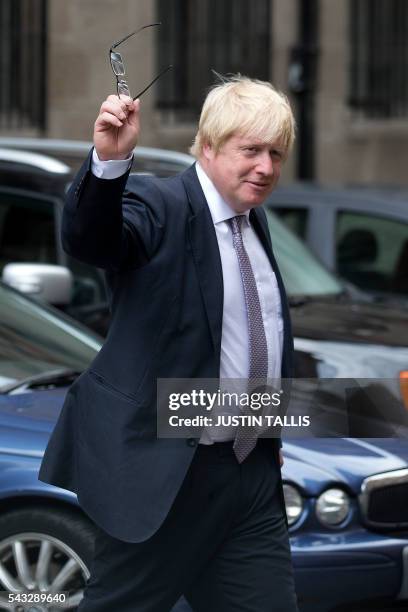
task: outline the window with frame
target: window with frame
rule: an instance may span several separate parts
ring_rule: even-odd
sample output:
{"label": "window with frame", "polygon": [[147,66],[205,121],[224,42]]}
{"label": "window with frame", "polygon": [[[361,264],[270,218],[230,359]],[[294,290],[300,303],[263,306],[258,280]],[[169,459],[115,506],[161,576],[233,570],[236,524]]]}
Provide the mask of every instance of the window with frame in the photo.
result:
{"label": "window with frame", "polygon": [[157,11],[158,19],[163,24],[158,33],[158,60],[159,68],[171,62],[174,68],[157,83],[157,108],[180,121],[191,121],[196,119],[208,88],[216,80],[212,70],[220,74],[235,73],[239,72],[255,78],[270,81],[271,51],[270,39],[271,25],[271,0],[221,0],[157,0]]}
{"label": "window with frame", "polygon": [[309,211],[304,208],[298,207],[286,207],[274,206],[273,210],[285,223],[291,230],[293,232],[303,240],[305,240],[306,236],[307,222]]}
{"label": "window with frame", "polygon": [[36,263],[57,264],[57,245],[55,211],[54,205],[51,201],[43,200],[35,195],[27,196],[11,190],[4,191],[0,190],[0,273],[7,263]]}
{"label": "window with frame", "polygon": [[46,122],[46,49],[47,45],[46,36],[47,0],[0,0],[0,52],[1,72],[0,105],[0,129],[14,129],[35,128],[44,131]]}
{"label": "window with frame", "polygon": [[390,119],[408,116],[408,87],[407,83],[408,63],[408,3],[404,0],[349,0],[350,32],[350,81],[349,104],[357,113],[367,118]]}
{"label": "window with frame", "polygon": [[364,290],[378,294],[389,293],[408,295],[408,224],[400,220],[387,218],[372,214],[356,213],[348,211],[339,211],[336,224],[336,265],[338,273],[343,277]]}

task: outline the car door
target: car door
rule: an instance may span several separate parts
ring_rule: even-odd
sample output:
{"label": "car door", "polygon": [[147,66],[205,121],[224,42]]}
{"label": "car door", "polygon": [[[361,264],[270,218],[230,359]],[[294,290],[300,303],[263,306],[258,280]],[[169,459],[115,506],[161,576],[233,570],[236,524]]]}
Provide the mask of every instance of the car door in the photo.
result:
{"label": "car door", "polygon": [[106,336],[110,321],[110,313],[104,271],[95,267],[82,262],[68,255],[63,249],[61,241],[61,233],[62,215],[64,202],[62,198],[58,198],[55,209],[56,230],[58,249],[60,256],[60,263],[68,268],[72,274],[73,280],[73,288],[72,297],[69,305],[64,309],[70,316],[83,323],[102,336]]}
{"label": "car door", "polygon": [[105,284],[101,271],[80,262],[66,255],[63,250],[60,238],[60,230],[62,207],[62,202],[59,198],[37,193],[33,191],[1,186],[0,191],[0,277],[5,266],[10,263],[38,263],[59,265],[68,267],[73,276],[73,288],[71,302],[62,308],[70,315],[88,325],[100,333],[106,333],[109,317]]}
{"label": "car door", "polygon": [[282,189],[277,191],[268,204],[273,210],[300,239],[305,242],[320,261],[331,270],[335,270],[334,241],[334,230],[335,208],[333,202],[319,192],[307,190],[303,191],[299,190],[295,191]]}
{"label": "car door", "polygon": [[56,219],[55,200],[22,190],[2,187],[0,191],[0,274],[7,263],[38,263],[57,264],[61,262],[56,233]]}
{"label": "car door", "polygon": [[408,224],[407,220],[389,217],[374,213],[339,208],[336,213],[335,244],[336,272],[341,276],[362,289],[378,296],[394,295],[408,299]]}

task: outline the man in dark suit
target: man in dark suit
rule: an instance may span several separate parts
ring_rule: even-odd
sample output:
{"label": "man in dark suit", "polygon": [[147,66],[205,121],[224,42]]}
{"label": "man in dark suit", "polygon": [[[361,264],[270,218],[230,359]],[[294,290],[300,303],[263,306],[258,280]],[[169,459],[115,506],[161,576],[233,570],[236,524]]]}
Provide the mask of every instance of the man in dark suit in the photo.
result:
{"label": "man in dark suit", "polygon": [[78,259],[104,269],[111,294],[112,319],[106,342],[89,368],[72,385],[44,457],[39,478],[77,493],[80,505],[99,528],[91,574],[80,608],[82,612],[168,612],[183,592],[196,612],[293,612],[297,611],[280,469],[282,459],[278,440],[227,428],[203,428],[200,437],[184,439],[159,438],[156,429],[156,383],[159,378],[220,379],[257,379],[291,377],[293,344],[285,292],[272,250],[266,219],[260,205],[276,185],[294,138],[294,119],[287,99],[269,84],[238,76],[213,87],[205,100],[192,152],[199,161],[183,173],[170,179],[128,176],[132,151],[139,136],[139,101],[110,95],[102,105],[94,127],[94,148],[70,188],[64,212],[62,234],[64,249]]}

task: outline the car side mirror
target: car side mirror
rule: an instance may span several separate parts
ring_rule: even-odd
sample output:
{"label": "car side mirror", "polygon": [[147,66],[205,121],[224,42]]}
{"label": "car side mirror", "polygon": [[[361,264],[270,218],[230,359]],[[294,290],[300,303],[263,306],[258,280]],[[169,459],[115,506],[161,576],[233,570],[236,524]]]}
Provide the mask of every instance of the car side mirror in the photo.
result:
{"label": "car side mirror", "polygon": [[8,263],[3,269],[2,278],[3,282],[20,291],[48,303],[58,306],[63,306],[69,304],[72,296],[73,282],[73,276],[69,269],[63,266],[44,264]]}

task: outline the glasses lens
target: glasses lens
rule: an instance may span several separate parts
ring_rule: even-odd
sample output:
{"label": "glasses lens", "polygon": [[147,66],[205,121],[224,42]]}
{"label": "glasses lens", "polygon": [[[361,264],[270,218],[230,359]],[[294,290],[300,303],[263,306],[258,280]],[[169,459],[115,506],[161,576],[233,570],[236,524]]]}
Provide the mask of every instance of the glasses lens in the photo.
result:
{"label": "glasses lens", "polygon": [[126,96],[131,97],[130,91],[127,82],[122,79],[118,81],[117,86],[117,91],[119,96],[122,95]]}
{"label": "glasses lens", "polygon": [[122,57],[120,53],[115,52],[111,52],[110,55],[111,64],[113,71],[116,76],[124,76],[125,74],[125,69]]}

